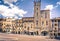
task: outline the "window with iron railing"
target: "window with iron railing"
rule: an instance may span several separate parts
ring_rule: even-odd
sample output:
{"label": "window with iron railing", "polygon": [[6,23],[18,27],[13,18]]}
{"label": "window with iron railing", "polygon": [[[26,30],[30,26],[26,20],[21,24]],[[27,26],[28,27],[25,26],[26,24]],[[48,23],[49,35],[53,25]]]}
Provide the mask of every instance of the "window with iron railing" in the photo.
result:
{"label": "window with iron railing", "polygon": [[48,21],[46,21],[46,25],[48,25]]}
{"label": "window with iron railing", "polygon": [[57,24],[54,25],[57,26]]}
{"label": "window with iron railing", "polygon": [[38,26],[38,21],[36,21],[36,25]]}
{"label": "window with iron railing", "polygon": [[45,18],[47,18],[47,13],[45,11]]}

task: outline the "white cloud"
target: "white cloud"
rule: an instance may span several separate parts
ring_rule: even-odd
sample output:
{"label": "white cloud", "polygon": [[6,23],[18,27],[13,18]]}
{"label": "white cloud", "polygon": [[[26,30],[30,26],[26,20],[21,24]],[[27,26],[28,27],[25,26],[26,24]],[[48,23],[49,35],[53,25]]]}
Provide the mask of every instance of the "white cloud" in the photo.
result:
{"label": "white cloud", "polygon": [[53,5],[47,5],[45,8],[45,10],[52,10],[54,8]]}
{"label": "white cloud", "polygon": [[46,10],[50,10],[50,17],[50,18],[54,18],[52,17],[51,16],[53,16],[54,15],[52,11],[55,7],[52,5],[47,5],[47,7],[46,5],[44,9]]}
{"label": "white cloud", "polygon": [[47,5],[45,8],[45,10],[51,10],[56,8],[60,5],[60,1],[56,3],[58,5],[55,6],[51,5]]}
{"label": "white cloud", "polygon": [[58,4],[54,7],[58,7],[60,5],[60,1],[55,4]]}
{"label": "white cloud", "polygon": [[[9,18],[12,18],[13,17],[17,19],[18,18],[18,16],[23,17],[23,15],[27,13],[27,11],[25,11],[23,9],[19,9],[17,6],[13,5],[11,2],[16,2],[17,0],[4,0],[5,3],[7,3],[9,5],[9,7],[4,5],[0,5],[0,14],[2,14],[4,17],[9,17]],[[19,15],[17,16],[17,15]],[[10,7],[10,8],[9,8]]]}
{"label": "white cloud", "polygon": [[57,13],[52,11],[57,8],[59,5],[60,7],[60,1],[58,2],[57,2],[55,6],[51,5],[44,6],[46,7],[43,9],[48,10],[50,10],[50,18],[58,17]]}
{"label": "white cloud", "polygon": [[60,1],[55,4],[60,5]]}
{"label": "white cloud", "polygon": [[17,2],[17,0],[4,0],[4,3],[8,3]]}
{"label": "white cloud", "polygon": [[4,3],[9,5],[11,7],[16,6],[11,3],[13,2],[17,2],[17,0],[4,0]]}
{"label": "white cloud", "polygon": [[17,8],[19,7],[14,6],[11,8],[8,7],[3,5],[0,5],[0,14],[1,14],[5,17],[12,17],[17,18],[19,17],[15,15],[20,15],[18,16],[24,17],[22,16],[28,12],[21,9]]}

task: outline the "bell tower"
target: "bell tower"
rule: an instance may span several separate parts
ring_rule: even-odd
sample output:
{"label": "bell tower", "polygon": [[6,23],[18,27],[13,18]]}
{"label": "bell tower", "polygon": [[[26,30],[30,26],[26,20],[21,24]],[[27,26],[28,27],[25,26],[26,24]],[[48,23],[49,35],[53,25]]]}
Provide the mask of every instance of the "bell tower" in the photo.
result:
{"label": "bell tower", "polygon": [[35,28],[39,29],[41,25],[41,20],[40,22],[41,17],[40,14],[40,10],[41,0],[34,0],[34,22]]}

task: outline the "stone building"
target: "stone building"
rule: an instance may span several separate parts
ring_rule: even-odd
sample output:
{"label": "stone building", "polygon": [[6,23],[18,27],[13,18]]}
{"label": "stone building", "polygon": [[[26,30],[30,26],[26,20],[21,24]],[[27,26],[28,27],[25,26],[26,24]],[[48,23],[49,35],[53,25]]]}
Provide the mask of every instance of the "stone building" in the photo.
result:
{"label": "stone building", "polygon": [[17,34],[22,34],[23,27],[22,26],[22,19],[19,19],[15,20],[15,29],[16,27],[15,32]]}
{"label": "stone building", "polygon": [[24,17],[23,19],[22,17],[23,25],[23,29],[24,31],[23,30],[24,34],[33,34],[34,32],[34,17]]}
{"label": "stone building", "polygon": [[2,28],[3,32],[12,33],[15,26],[15,22],[13,21],[16,19],[10,18],[4,18],[4,21],[2,22],[3,24]]}
{"label": "stone building", "polygon": [[56,37],[60,36],[60,17],[55,18],[51,19],[52,24],[51,22],[52,25],[51,32],[51,37]]}
{"label": "stone building", "polygon": [[0,19],[0,31],[7,32],[7,33],[11,33],[22,34],[35,35],[42,35],[44,36],[48,35],[53,38],[56,36],[60,36],[60,17],[58,18],[50,19],[50,10],[41,10],[41,0],[34,0],[34,13],[33,17],[24,17],[21,19],[8,18]]}
{"label": "stone building", "polygon": [[22,29],[24,30],[22,30],[24,34],[28,34],[35,35],[33,34],[38,35],[44,35],[44,36],[49,34],[49,28],[51,27],[50,22],[50,10],[41,10],[41,1],[39,0],[35,0],[34,3],[34,13],[33,17],[23,17],[22,19],[22,23],[21,21],[22,25]]}
{"label": "stone building", "polygon": [[[5,28],[5,29],[3,29],[3,31],[6,31],[6,28],[10,30],[7,30],[7,32],[13,32],[18,34],[19,33],[19,34],[29,34],[29,35],[43,35],[46,36],[46,35],[49,35],[49,30],[51,26],[51,23],[50,23],[51,21],[50,21],[50,10],[41,10],[41,0],[34,0],[34,14],[33,17],[24,17],[22,19],[14,20],[13,22],[11,18],[10,20],[8,19],[9,21],[7,21],[7,18],[6,21],[3,22],[3,28]],[[5,24],[7,24],[5,25]],[[5,26],[7,26],[5,27]]]}
{"label": "stone building", "polygon": [[0,32],[2,32],[3,23],[4,19],[2,18],[0,18]]}

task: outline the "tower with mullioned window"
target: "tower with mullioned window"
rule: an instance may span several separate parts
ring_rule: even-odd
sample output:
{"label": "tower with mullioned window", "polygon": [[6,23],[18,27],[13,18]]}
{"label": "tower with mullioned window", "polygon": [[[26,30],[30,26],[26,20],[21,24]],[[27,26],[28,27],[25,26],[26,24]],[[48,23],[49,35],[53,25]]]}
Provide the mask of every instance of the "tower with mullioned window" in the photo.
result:
{"label": "tower with mullioned window", "polygon": [[47,35],[48,34],[48,30],[50,27],[50,11],[48,10],[41,10],[41,0],[34,0],[34,23],[37,35],[39,34],[39,35],[43,34],[41,35]]}
{"label": "tower with mullioned window", "polygon": [[35,0],[34,3],[34,20],[35,28],[38,28],[36,29],[40,28],[40,21],[41,23],[40,19],[41,15],[40,17],[40,7],[41,3],[40,5],[40,0]]}
{"label": "tower with mullioned window", "polygon": [[41,27],[41,23],[40,18],[41,20],[40,16],[41,18],[40,13],[40,9],[41,3],[40,5],[40,0],[35,0],[34,3],[34,23],[37,35],[38,33],[39,35],[39,31]]}

